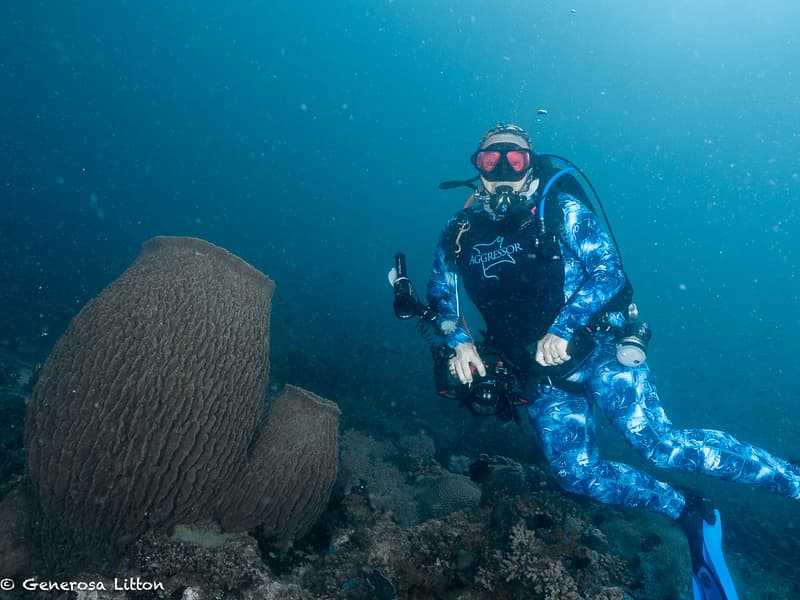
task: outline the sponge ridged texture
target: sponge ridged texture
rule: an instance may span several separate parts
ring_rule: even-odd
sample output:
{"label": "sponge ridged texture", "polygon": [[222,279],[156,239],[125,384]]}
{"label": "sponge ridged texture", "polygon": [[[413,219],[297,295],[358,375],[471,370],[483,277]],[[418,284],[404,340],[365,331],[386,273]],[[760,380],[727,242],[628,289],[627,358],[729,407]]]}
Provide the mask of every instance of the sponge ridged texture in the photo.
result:
{"label": "sponge ridged texture", "polygon": [[234,486],[219,507],[219,519],[225,528],[248,530],[260,525],[265,536],[283,540],[300,538],[309,529],[326,505],[337,476],[338,464],[338,419],[340,412],[336,404],[298,387],[287,385],[271,403],[264,426],[253,448],[251,457]]}
{"label": "sponge ridged texture", "polygon": [[42,545],[49,562],[105,567],[112,563],[127,544],[149,529],[163,529],[180,522],[189,523],[209,514],[240,471],[262,413],[268,374],[269,319],[274,282],[231,253],[199,239],[160,237],[145,243],[139,257],[122,275],[80,311],[54,349],[43,368],[27,409],[26,432],[29,477],[40,508]]}

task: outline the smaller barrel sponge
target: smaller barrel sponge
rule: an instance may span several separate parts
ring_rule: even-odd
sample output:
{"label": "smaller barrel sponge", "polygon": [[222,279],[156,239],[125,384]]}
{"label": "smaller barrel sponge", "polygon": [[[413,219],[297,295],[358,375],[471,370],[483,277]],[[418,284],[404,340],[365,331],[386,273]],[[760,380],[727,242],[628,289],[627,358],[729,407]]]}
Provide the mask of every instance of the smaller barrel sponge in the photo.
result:
{"label": "smaller barrel sponge", "polygon": [[[178,523],[191,524],[215,516],[235,530],[264,525],[278,537],[302,534],[323,510],[336,473],[338,410],[334,405],[298,388],[289,387],[263,416],[268,373],[269,323],[274,282],[228,251],[196,238],[158,237],[145,243],[136,261],[78,313],[46,361],[27,408],[25,436],[29,481],[36,502],[38,530],[43,559],[57,573],[80,569],[108,572],[130,543],[148,531],[165,532]],[[250,497],[249,493],[266,494],[268,501]]]}
{"label": "smaller barrel sponge", "polygon": [[259,526],[266,537],[281,540],[296,540],[309,530],[329,498],[337,476],[338,454],[330,450],[338,447],[338,419],[340,412],[336,404],[298,387],[287,385],[271,404],[262,430],[253,448],[249,459],[230,492],[224,496],[217,509],[217,518],[226,530],[249,530]]}

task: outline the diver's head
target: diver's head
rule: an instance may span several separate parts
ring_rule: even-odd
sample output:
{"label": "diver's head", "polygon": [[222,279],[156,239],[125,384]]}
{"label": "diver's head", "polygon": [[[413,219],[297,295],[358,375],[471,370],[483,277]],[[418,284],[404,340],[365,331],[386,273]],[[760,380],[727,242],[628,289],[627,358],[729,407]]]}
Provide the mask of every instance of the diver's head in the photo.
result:
{"label": "diver's head", "polygon": [[500,188],[510,188],[513,193],[518,193],[526,190],[531,180],[533,145],[530,137],[526,131],[517,125],[501,123],[486,132],[481,139],[471,161],[479,172],[482,185],[490,195],[496,194]]}

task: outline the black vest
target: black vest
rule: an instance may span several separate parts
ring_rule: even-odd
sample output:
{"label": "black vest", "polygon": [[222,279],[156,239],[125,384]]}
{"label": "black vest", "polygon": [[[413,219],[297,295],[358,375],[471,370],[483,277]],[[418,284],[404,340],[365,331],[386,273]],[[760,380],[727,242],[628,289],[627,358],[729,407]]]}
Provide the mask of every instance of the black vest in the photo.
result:
{"label": "black vest", "polygon": [[[521,210],[498,221],[492,221],[486,213],[469,213],[469,230],[463,233],[458,241],[462,251],[454,257],[465,291],[484,317],[488,330],[488,335],[498,350],[510,353],[535,342],[544,335],[564,303],[564,267],[556,231],[539,232],[539,220],[533,218],[529,210]],[[553,203],[560,214],[557,199],[551,196],[547,203]]]}
{"label": "black vest", "polygon": [[[572,175],[566,174],[556,179],[545,201],[544,233],[538,216],[531,215],[530,206],[539,206],[541,192],[558,170],[547,158],[537,156],[535,168],[540,180],[539,187],[526,206],[498,221],[492,221],[487,213],[463,211],[449,234],[450,255],[461,278],[465,291],[481,313],[487,325],[487,337],[497,350],[511,356],[543,337],[566,302],[564,294],[564,265],[559,242],[564,232],[564,215],[558,200],[558,193],[567,192],[592,210],[582,187]],[[633,289],[627,276],[625,285],[606,306],[603,312],[624,311],[633,299]],[[459,224],[469,222],[469,229],[458,238]],[[455,248],[460,246],[462,252],[455,254]]]}

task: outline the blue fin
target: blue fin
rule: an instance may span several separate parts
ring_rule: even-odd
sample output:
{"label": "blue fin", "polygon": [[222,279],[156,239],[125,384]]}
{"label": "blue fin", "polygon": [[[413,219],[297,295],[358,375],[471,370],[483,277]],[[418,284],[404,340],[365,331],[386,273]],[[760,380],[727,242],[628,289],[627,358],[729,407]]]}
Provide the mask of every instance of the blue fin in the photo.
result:
{"label": "blue fin", "polygon": [[722,528],[719,510],[713,509],[716,518],[714,526],[703,520],[703,535],[702,558],[693,570],[692,581],[694,600],[738,600],[738,595],[736,591],[722,552]]}

